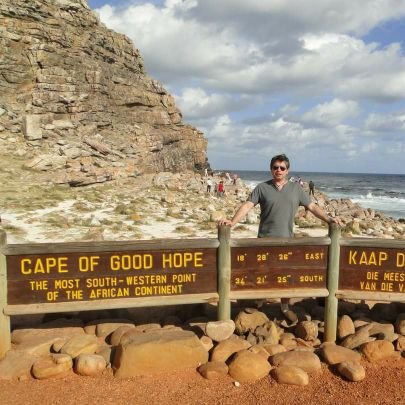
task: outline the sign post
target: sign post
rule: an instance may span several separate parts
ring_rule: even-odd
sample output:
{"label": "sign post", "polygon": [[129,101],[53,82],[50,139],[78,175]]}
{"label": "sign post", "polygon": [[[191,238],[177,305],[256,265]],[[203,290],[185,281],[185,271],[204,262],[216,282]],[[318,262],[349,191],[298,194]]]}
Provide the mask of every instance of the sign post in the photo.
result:
{"label": "sign post", "polygon": [[231,253],[230,240],[231,228],[228,226],[219,226],[218,231],[219,246],[218,251],[218,291],[219,295],[218,310],[218,320],[227,320],[231,319],[230,289],[231,269]]}
{"label": "sign post", "polygon": [[[0,251],[0,360],[4,356],[6,352],[10,349],[11,345],[10,317],[6,315],[4,311],[7,304],[7,275],[6,262],[6,258]],[[0,247],[6,244],[6,234],[0,230]]]}
{"label": "sign post", "polygon": [[325,313],[325,330],[324,341],[328,342],[332,342],[336,341],[338,306],[338,300],[336,296],[339,280],[339,267],[340,245],[340,236],[341,234],[339,226],[334,224],[329,227],[329,234],[331,241],[328,258],[328,265],[327,286],[329,294],[326,300]]}

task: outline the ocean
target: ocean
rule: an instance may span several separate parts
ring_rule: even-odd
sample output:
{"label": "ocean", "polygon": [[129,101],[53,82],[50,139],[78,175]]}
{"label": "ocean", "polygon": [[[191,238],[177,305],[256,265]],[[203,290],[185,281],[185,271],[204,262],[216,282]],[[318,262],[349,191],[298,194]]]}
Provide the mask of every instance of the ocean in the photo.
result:
{"label": "ocean", "polygon": [[[371,174],[349,173],[330,173],[308,172],[294,172],[290,171],[289,176],[296,178],[301,177],[303,181],[308,182],[311,180],[315,183],[315,189],[327,194],[329,198],[342,199],[340,198],[349,199],[365,208],[372,208],[396,219],[405,218],[405,175],[393,174]],[[253,188],[258,183],[268,180],[271,176],[270,171],[253,171],[229,170],[230,173],[235,173],[249,186]]]}

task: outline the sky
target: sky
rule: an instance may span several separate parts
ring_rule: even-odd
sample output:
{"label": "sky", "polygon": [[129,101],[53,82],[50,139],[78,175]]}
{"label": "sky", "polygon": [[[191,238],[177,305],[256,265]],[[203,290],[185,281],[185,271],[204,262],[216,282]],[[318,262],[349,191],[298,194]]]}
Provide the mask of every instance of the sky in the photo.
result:
{"label": "sky", "polygon": [[147,73],[162,83],[175,98],[185,121],[201,130],[208,140],[208,159],[213,169],[268,170],[271,157],[280,153],[287,154],[291,162],[291,170],[303,171],[405,174],[405,0],[148,0],[88,0],[89,6],[96,11],[106,26],[131,38],[143,57]]}

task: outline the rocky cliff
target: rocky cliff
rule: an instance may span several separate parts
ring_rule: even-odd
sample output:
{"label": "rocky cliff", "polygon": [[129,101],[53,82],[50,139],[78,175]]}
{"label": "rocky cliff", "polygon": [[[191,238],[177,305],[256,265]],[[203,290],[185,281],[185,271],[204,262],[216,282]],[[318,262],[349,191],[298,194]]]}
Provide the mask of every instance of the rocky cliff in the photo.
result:
{"label": "rocky cliff", "polygon": [[141,55],[129,38],[105,28],[84,0],[0,0],[0,150],[11,146],[12,151],[25,159],[25,167],[50,173],[54,182],[81,185],[145,173],[168,171],[200,170],[207,166],[206,149],[208,143],[201,132],[182,121],[182,116],[172,97],[161,85],[146,74]]}

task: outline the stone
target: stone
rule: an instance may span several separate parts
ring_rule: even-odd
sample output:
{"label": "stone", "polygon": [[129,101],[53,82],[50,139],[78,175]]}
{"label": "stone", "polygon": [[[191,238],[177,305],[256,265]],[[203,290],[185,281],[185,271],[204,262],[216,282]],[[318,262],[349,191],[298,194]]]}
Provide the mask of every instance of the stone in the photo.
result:
{"label": "stone", "polygon": [[295,329],[295,333],[296,337],[300,338],[306,341],[311,341],[315,340],[318,336],[318,328],[317,323],[310,321],[302,321],[297,324],[297,325]]}
{"label": "stone", "polygon": [[214,343],[213,343],[212,339],[207,336],[202,336],[200,339],[200,341],[203,346],[206,350],[208,352],[214,347]]}
{"label": "stone", "polygon": [[54,354],[47,357],[41,358],[34,362],[32,369],[32,375],[37,379],[42,379],[55,378],[59,377],[64,376],[72,369],[73,362],[71,357],[67,355],[61,354]]}
{"label": "stone", "polygon": [[119,344],[122,337],[125,333],[129,331],[134,329],[136,327],[133,325],[128,325],[130,324],[126,325],[123,325],[114,330],[109,337],[109,341],[111,345],[116,346]]}
{"label": "stone", "polygon": [[263,344],[272,345],[278,344],[279,342],[280,337],[279,330],[276,324],[272,321],[269,321],[263,325],[256,328],[255,333],[256,336],[261,336],[265,339],[263,339]]}
{"label": "stone", "polygon": [[370,338],[369,332],[372,326],[372,324],[368,324],[360,328],[353,334],[348,336],[341,342],[341,346],[345,347],[349,349],[354,349],[360,346],[365,343],[375,340],[375,338]]}
{"label": "stone", "polygon": [[346,337],[355,333],[355,327],[353,321],[350,316],[346,315],[344,315],[339,318],[337,326],[337,336],[339,340],[346,338]]}
{"label": "stone", "polygon": [[233,320],[224,320],[226,321],[207,322],[205,330],[206,335],[216,342],[220,342],[225,340],[229,338],[233,334],[235,330],[235,324]]}
{"label": "stone", "polygon": [[399,336],[396,342],[396,350],[400,352],[405,352],[405,336]]}
{"label": "stone", "polygon": [[252,346],[248,349],[247,350],[251,351],[253,353],[261,355],[261,356],[267,360],[269,358],[269,354],[266,349],[262,346],[258,345],[253,345],[255,346]]}
{"label": "stone", "polygon": [[390,323],[382,323],[372,322],[371,327],[369,331],[369,336],[373,336],[381,334],[392,335],[394,332],[394,325]]}
{"label": "stone", "polygon": [[4,358],[0,362],[0,380],[7,380],[20,379],[26,377],[30,375],[30,371],[34,362],[38,359],[38,357],[21,351],[10,350],[6,354]]}
{"label": "stone", "polygon": [[270,357],[270,361],[272,365],[276,367],[283,366],[295,366],[300,368],[310,374],[317,372],[321,370],[321,363],[319,357],[315,354],[311,352],[307,351],[290,351],[286,352],[280,353],[274,355]]}
{"label": "stone", "polygon": [[129,329],[123,333],[119,341],[119,344],[123,344],[123,345],[127,344],[134,339],[135,339],[139,336],[144,334],[144,333],[136,328],[131,328]]}
{"label": "stone", "polygon": [[344,361],[337,365],[337,370],[339,374],[349,381],[351,381],[355,382],[363,380],[366,376],[364,367],[359,363],[355,361]]}
{"label": "stone", "polygon": [[42,139],[43,133],[42,135],[41,120],[41,115],[28,115],[24,116],[22,128],[23,132],[24,138],[30,141],[41,139]]}
{"label": "stone", "polygon": [[228,367],[225,362],[208,362],[198,367],[198,372],[205,378],[209,380],[214,380],[219,379],[225,377],[228,373],[229,368]]}
{"label": "stone", "polygon": [[296,338],[290,338],[289,336],[285,336],[288,334],[283,334],[280,338],[280,343],[287,351],[290,350],[291,350],[297,347],[297,341],[294,339]]}
{"label": "stone", "polygon": [[114,350],[115,352],[115,347],[113,346],[100,346],[96,354],[103,357],[107,366],[108,366],[111,364],[111,360],[113,356]]}
{"label": "stone", "polygon": [[284,346],[280,344],[272,345],[263,344],[263,346],[270,356],[272,356],[278,353],[281,353],[287,351],[287,350]]}
{"label": "stone", "polygon": [[248,350],[243,350],[235,354],[231,361],[229,365],[229,375],[235,380],[241,383],[245,383],[252,382],[259,380],[264,377],[268,375],[271,367],[268,361],[264,358],[258,354],[253,353]]}
{"label": "stone", "polygon": [[14,329],[11,333],[11,342],[17,345],[27,342],[31,341],[38,338],[45,339],[55,339],[62,338],[66,339],[76,335],[84,335],[85,333],[82,327],[58,327],[56,328],[32,328]]}
{"label": "stone", "polygon": [[278,383],[282,384],[286,384],[302,386],[308,385],[309,381],[309,377],[307,373],[299,367],[291,366],[281,366],[271,370],[271,375]]}
{"label": "stone", "polygon": [[101,337],[105,338],[112,334],[115,330],[122,326],[136,327],[135,326],[131,321],[126,322],[128,323],[113,322],[107,323],[97,323],[95,333],[97,337]]}
{"label": "stone", "polygon": [[361,352],[369,362],[375,362],[381,360],[387,359],[394,356],[395,351],[394,347],[392,343],[384,340],[377,340],[375,341],[366,343],[361,346]]}
{"label": "stone", "polygon": [[212,351],[211,357],[211,361],[219,361],[226,362],[231,355],[242,350],[250,348],[252,345],[245,340],[233,334],[230,338],[217,344]]}
{"label": "stone", "polygon": [[395,322],[395,332],[399,334],[405,336],[405,313],[399,313]]}
{"label": "stone", "polygon": [[60,353],[66,354],[70,355],[73,359],[82,354],[93,354],[97,352],[98,346],[98,341],[96,337],[91,335],[83,335],[81,336],[74,336],[64,344],[60,351]]}
{"label": "stone", "polygon": [[33,336],[32,339],[27,339],[23,342],[16,346],[16,350],[24,352],[28,354],[31,354],[39,357],[45,355],[50,354],[51,347],[56,347],[61,346],[66,343],[69,338],[64,338],[53,336],[55,337],[49,336]]}
{"label": "stone", "polygon": [[125,378],[140,375],[151,375],[162,372],[167,372],[192,368],[196,368],[208,361],[208,353],[194,333],[190,331],[168,331],[163,333],[153,332],[136,336],[131,341],[126,344],[120,344],[116,350],[113,361],[113,367],[115,376]]}
{"label": "stone", "polygon": [[360,354],[350,349],[341,346],[330,344],[332,345],[325,345],[321,350],[322,356],[326,363],[330,365],[333,365],[347,361],[350,362],[359,362],[361,358]]}
{"label": "stone", "polygon": [[107,363],[103,356],[95,354],[80,354],[75,360],[74,370],[77,374],[85,376],[93,376],[97,375],[101,373],[105,370]]}
{"label": "stone", "polygon": [[246,333],[255,331],[257,327],[261,326],[267,323],[269,320],[266,314],[256,309],[248,308],[238,313],[238,314],[235,318],[235,325],[236,331],[240,336]]}

